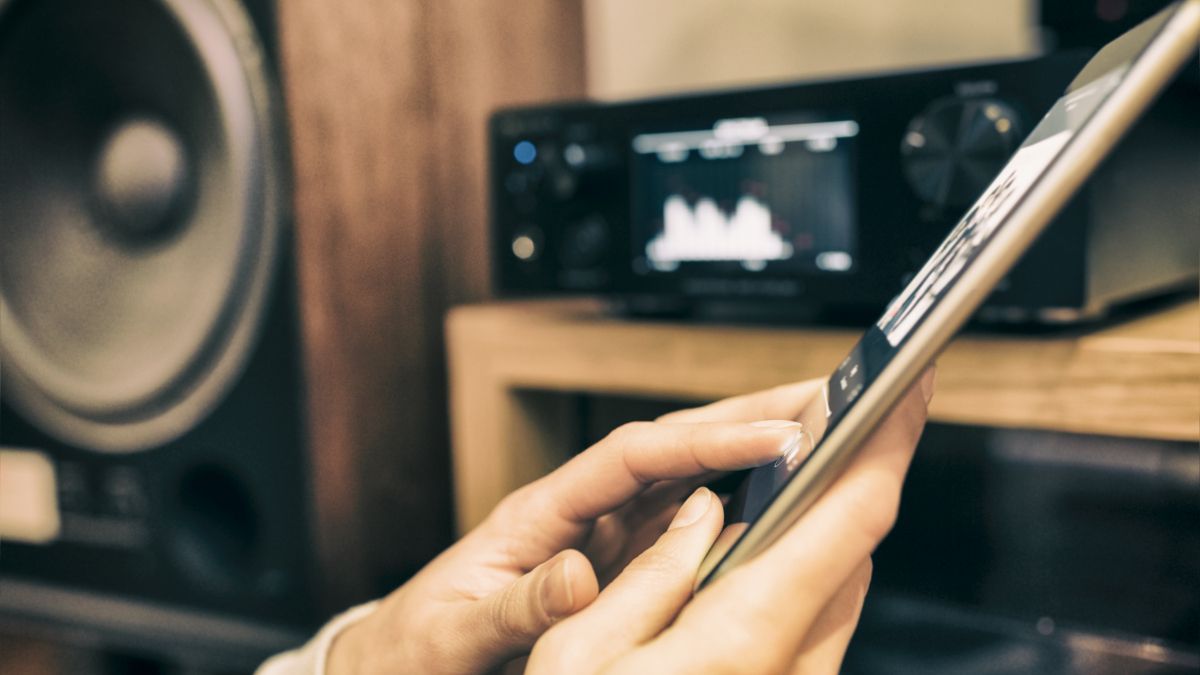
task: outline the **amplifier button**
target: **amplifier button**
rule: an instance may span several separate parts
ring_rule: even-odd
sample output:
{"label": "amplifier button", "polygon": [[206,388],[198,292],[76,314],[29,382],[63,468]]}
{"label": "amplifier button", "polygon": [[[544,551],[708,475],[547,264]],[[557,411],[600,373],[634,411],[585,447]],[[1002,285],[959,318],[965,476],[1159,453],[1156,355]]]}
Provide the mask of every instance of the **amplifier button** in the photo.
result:
{"label": "amplifier button", "polygon": [[508,192],[514,195],[518,195],[523,194],[529,191],[531,187],[531,178],[529,174],[525,172],[513,172],[508,175],[505,180],[505,187]]}
{"label": "amplifier button", "polygon": [[554,194],[559,200],[566,201],[575,196],[579,183],[579,179],[576,173],[572,170],[564,168],[559,168],[552,172],[551,179],[551,186]]}
{"label": "amplifier button", "polygon": [[511,250],[514,256],[521,261],[532,262],[540,256],[542,245],[542,234],[540,229],[535,226],[528,226],[521,229],[516,233],[511,242]]}
{"label": "amplifier button", "polygon": [[563,265],[570,268],[588,268],[600,263],[608,250],[608,223],[601,215],[590,215],[579,221],[572,223],[566,229],[563,241],[562,257]]}
{"label": "amplifier button", "polygon": [[566,227],[561,254],[562,261],[565,266],[575,268],[586,268],[600,264],[608,250],[609,242],[608,224],[605,219],[599,215],[592,215]]}

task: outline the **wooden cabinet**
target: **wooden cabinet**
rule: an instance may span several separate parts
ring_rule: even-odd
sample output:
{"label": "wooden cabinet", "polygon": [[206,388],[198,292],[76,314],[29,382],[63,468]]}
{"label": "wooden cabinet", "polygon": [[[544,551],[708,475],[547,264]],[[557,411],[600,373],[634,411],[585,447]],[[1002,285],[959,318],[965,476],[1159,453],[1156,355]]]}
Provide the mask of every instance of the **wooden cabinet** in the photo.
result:
{"label": "wooden cabinet", "polygon": [[[554,468],[577,450],[580,422],[573,407],[573,394],[603,394],[700,402],[827,374],[846,355],[860,331],[843,329],[728,326],[629,320],[611,316],[596,301],[526,301],[458,307],[447,318],[447,337],[451,390],[452,439],[458,528],[462,532],[477,524],[506,493]],[[1036,429],[1157,439],[1200,440],[1200,305],[1192,300],[1115,324],[1034,336],[966,333],[953,342],[939,360],[937,391],[930,413],[933,420],[957,424]]]}

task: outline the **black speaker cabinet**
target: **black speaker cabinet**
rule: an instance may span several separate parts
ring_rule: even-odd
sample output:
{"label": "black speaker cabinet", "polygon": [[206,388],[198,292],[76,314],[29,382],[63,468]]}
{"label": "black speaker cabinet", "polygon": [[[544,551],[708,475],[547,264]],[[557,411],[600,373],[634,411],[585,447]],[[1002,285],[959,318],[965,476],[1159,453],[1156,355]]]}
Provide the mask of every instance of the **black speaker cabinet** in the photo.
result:
{"label": "black speaker cabinet", "polygon": [[269,6],[228,0],[0,0],[0,511],[0,620],[59,627],[122,647],[249,663],[302,638],[314,618],[307,466],[285,133]]}

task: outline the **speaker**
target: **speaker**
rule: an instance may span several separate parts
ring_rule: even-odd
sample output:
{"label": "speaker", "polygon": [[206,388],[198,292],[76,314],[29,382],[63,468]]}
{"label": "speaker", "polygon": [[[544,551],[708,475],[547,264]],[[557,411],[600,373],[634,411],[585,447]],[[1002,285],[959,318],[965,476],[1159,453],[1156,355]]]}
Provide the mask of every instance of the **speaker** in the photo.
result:
{"label": "speaker", "polygon": [[312,624],[313,571],[300,353],[285,130],[269,5],[224,0],[0,0],[0,461],[0,488],[8,513],[0,519],[0,617],[82,630],[107,641],[143,650],[232,654],[246,664],[297,641]]}

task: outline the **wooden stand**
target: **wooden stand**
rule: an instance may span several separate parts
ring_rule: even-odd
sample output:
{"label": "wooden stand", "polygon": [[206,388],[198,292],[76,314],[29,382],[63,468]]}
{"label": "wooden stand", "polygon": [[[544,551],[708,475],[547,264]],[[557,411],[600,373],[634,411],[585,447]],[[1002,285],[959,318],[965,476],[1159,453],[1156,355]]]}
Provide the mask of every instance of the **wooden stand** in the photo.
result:
{"label": "wooden stand", "polygon": [[[634,321],[608,316],[596,301],[534,301],[465,306],[451,311],[447,323],[457,524],[461,533],[476,525],[504,495],[567,460],[579,435],[570,394],[609,394],[702,402],[829,373],[850,349],[859,331],[815,328],[771,328]],[[930,418],[942,422],[1160,439],[1200,440],[1200,305],[1191,301],[1117,325],[1066,336],[1003,336],[968,333],[955,340],[939,360],[937,389]]]}

